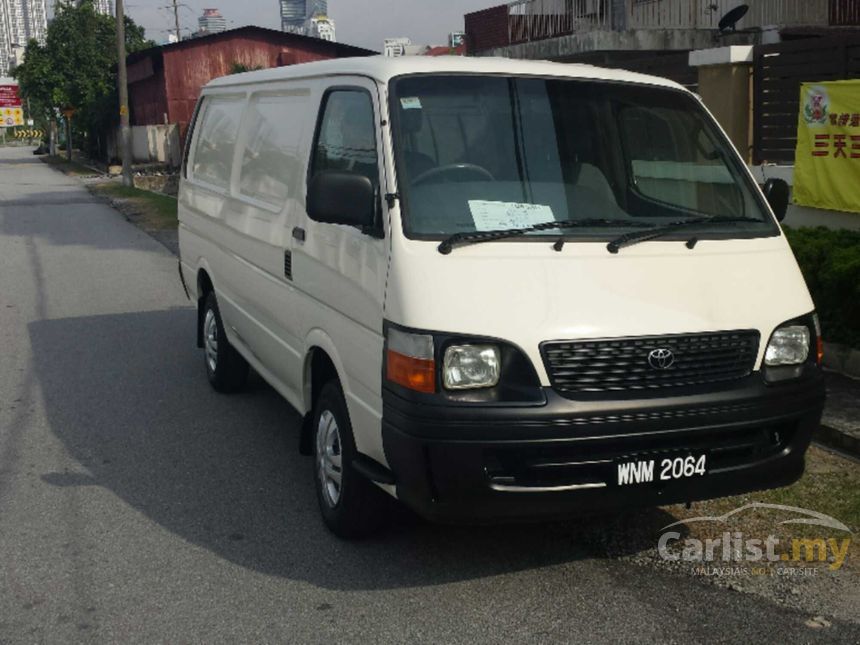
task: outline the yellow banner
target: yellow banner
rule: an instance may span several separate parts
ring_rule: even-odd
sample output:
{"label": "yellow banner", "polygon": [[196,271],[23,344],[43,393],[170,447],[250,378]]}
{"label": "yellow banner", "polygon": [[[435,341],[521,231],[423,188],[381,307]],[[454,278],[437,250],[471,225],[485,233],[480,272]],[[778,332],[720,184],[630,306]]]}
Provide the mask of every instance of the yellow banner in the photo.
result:
{"label": "yellow banner", "polygon": [[5,107],[0,109],[0,127],[12,127],[24,125],[23,110],[19,107],[9,108]]}
{"label": "yellow banner", "polygon": [[796,204],[832,210],[860,212],[860,80],[840,81],[802,84],[794,179],[794,200]]}

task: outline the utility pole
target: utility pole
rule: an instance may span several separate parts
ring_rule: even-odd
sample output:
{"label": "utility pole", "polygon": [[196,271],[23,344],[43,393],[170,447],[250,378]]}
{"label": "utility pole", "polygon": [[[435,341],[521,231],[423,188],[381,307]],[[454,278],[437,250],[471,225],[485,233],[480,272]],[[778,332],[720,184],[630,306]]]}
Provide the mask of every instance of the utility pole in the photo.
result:
{"label": "utility pole", "polygon": [[179,5],[177,0],[172,0],[173,7],[174,13],[176,34],[177,42],[181,42],[181,34],[179,14]]}
{"label": "utility pole", "polygon": [[123,186],[132,187],[133,183],[131,166],[132,162],[131,155],[131,133],[129,116],[125,37],[124,12],[123,0],[116,0],[116,20],[118,67],[118,84],[120,120],[120,144],[122,163],[122,170]]}

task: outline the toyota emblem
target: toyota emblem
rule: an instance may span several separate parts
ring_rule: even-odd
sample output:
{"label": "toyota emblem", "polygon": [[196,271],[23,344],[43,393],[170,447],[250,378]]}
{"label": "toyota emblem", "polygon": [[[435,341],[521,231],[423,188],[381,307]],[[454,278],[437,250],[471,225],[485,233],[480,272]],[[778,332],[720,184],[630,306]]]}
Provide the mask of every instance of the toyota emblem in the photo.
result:
{"label": "toyota emblem", "polygon": [[666,370],[672,367],[675,361],[675,356],[671,350],[663,348],[651,350],[648,356],[648,362],[651,367],[656,370]]}

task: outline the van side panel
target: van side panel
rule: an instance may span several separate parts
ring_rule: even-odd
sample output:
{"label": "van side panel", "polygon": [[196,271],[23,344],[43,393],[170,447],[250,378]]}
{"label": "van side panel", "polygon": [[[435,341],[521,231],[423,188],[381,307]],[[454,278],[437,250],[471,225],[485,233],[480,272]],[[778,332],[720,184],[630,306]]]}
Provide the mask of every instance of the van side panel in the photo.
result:
{"label": "van side panel", "polygon": [[[188,179],[182,187],[182,254],[184,263],[199,265],[204,257],[209,265],[229,340],[256,366],[264,366],[267,379],[294,405],[303,412],[302,379],[303,341],[298,332],[296,293],[285,274],[285,244],[290,235],[296,209],[302,208],[306,142],[312,121],[309,89],[281,83],[249,88],[243,107],[241,123],[232,153],[228,189],[223,189],[199,178],[195,171],[201,167],[196,154],[206,145],[206,137],[217,124],[208,123],[204,113],[197,141],[193,143]],[[218,96],[207,96],[206,101],[217,100]]]}
{"label": "van side panel", "polygon": [[[374,238],[353,227],[317,223],[302,212],[297,225],[306,231],[304,240],[292,239],[292,256],[295,285],[307,299],[301,309],[302,325],[306,338],[324,336],[330,338],[332,346],[336,348],[345,371],[341,376],[358,450],[381,463],[386,463],[380,435],[382,408],[381,387],[383,345],[382,326],[383,310],[390,244],[390,231],[386,231],[385,239]],[[376,172],[384,195],[385,187],[382,137],[378,125],[380,118],[379,90],[376,84],[367,79],[355,77],[336,77],[318,81],[314,89],[314,104],[321,104],[326,91],[335,88],[357,89],[372,99],[374,111],[375,140],[369,145],[375,144],[378,157]],[[345,133],[344,149],[354,149],[368,142],[347,141]],[[354,114],[343,123],[345,128],[354,124]]]}
{"label": "van side panel", "polygon": [[237,280],[235,292],[236,331],[247,348],[291,394],[291,402],[299,401],[302,388],[303,339],[298,332],[297,294],[285,270],[285,249],[303,199],[303,173],[310,107],[310,92],[306,86],[294,84],[286,87],[263,86],[250,92],[235,160],[236,170],[228,210],[227,226],[233,233],[234,250],[238,256],[233,270]]}
{"label": "van side panel", "polygon": [[[376,118],[383,112],[376,83],[364,78],[330,77],[245,86],[239,96],[235,88],[207,89],[188,159],[188,177],[183,180],[180,201],[180,241],[183,269],[187,281],[196,289],[196,272],[205,265],[214,285],[229,340],[277,391],[303,414],[312,409],[305,365],[307,356],[315,346],[325,351],[332,359],[342,383],[358,450],[385,465],[381,436],[382,322],[390,243],[387,221],[385,239],[376,239],[350,227],[320,224],[307,217],[305,206],[309,162],[320,104],[327,88],[347,85],[361,88],[372,97]],[[241,119],[230,154],[220,148],[231,131],[219,109],[207,122],[209,105],[231,100],[242,101]],[[376,141],[379,158],[380,195],[387,191],[382,136],[377,126]],[[304,241],[292,236],[295,228],[305,229]],[[223,159],[230,158],[230,166],[225,171]]]}

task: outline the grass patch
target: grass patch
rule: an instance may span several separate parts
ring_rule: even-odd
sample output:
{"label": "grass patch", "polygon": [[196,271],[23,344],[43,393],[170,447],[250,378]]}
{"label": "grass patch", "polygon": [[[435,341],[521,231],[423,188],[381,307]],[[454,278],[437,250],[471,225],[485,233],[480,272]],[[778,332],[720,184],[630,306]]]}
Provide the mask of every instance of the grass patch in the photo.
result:
{"label": "grass patch", "polygon": [[695,513],[691,513],[682,507],[671,507],[675,510],[684,509],[677,514],[684,516],[700,515],[699,510],[712,514],[721,514],[753,501],[802,507],[830,515],[841,521],[854,531],[860,531],[860,468],[855,462],[812,445],[807,454],[806,471],[799,481],[788,487],[715,500],[696,504]]}
{"label": "grass patch", "polygon": [[168,229],[177,227],[177,199],[171,196],[131,187],[127,187],[117,183],[100,183],[89,187],[94,193],[110,198],[118,203],[126,214],[130,215],[146,229]]}
{"label": "grass patch", "polygon": [[46,156],[41,158],[53,167],[70,176],[92,176],[99,173],[98,172],[86,166],[75,161],[68,161],[65,157],[57,156]]}
{"label": "grass patch", "polygon": [[856,533],[860,528],[860,468],[857,464],[832,453],[813,447],[808,454],[806,474],[800,481],[789,487],[768,492],[763,495],[763,501],[809,508],[835,517],[847,525]]}

